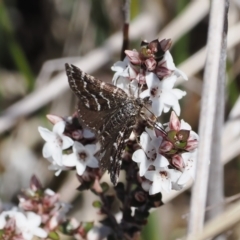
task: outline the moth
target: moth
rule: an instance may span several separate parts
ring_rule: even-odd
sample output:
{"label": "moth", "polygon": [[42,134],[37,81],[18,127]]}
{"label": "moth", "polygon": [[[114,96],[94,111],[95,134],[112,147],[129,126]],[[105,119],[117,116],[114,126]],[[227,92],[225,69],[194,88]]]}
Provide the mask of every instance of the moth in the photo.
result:
{"label": "moth", "polygon": [[149,100],[147,99],[136,98],[128,96],[125,91],[111,84],[106,83],[82,71],[77,67],[73,65],[65,64],[69,85],[72,90],[79,99],[77,110],[78,112],[80,122],[94,132],[100,142],[101,146],[99,153],[100,168],[104,171],[107,170],[110,174],[110,178],[113,184],[117,184],[119,174],[121,166],[121,155],[125,146],[125,142],[129,137],[136,122],[141,112],[142,108]]}

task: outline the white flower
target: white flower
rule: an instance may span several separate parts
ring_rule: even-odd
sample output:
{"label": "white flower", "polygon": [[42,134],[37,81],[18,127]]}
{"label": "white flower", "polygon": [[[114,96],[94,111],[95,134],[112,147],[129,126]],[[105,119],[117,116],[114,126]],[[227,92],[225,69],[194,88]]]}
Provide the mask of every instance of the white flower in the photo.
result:
{"label": "white flower", "polygon": [[99,166],[98,160],[94,157],[94,155],[97,151],[98,150],[96,145],[94,144],[85,145],[85,146],[78,142],[74,142],[73,149],[73,153],[69,155],[63,159],[63,165],[64,165],[68,167],[76,167],[77,173],[80,175],[82,175],[86,168],[88,166],[92,168],[98,168]]}
{"label": "white flower", "polygon": [[126,56],[125,59],[123,61],[119,61],[115,63],[114,64],[111,68],[111,70],[117,72],[114,75],[112,80],[114,85],[117,85],[117,82],[120,76],[127,78],[129,77],[128,69],[129,61],[129,60]]}
{"label": "white flower", "polygon": [[[135,162],[139,163],[139,172],[140,176],[143,176],[148,169],[151,164],[157,168],[161,167],[165,167],[169,165],[168,161],[165,157],[158,153],[158,149],[161,143],[162,139],[163,138],[154,136],[153,132],[150,136],[147,132],[143,132],[141,136],[140,137],[140,144],[142,148],[143,149],[139,149],[134,152],[132,158]],[[150,129],[147,130],[150,131]]]}
{"label": "white flower", "polygon": [[161,168],[154,171],[147,171],[144,176],[148,179],[153,182],[149,190],[149,194],[151,195],[164,191],[168,192],[171,190],[172,186],[171,179],[172,169],[162,168]]}
{"label": "white flower", "polygon": [[180,184],[179,185],[178,181],[180,177],[182,174],[182,172],[180,171],[175,169],[171,169],[171,176],[172,190],[176,190],[178,191],[180,190],[185,186]]}
{"label": "white flower", "polygon": [[139,92],[140,90],[138,86],[138,81],[136,80],[131,80],[131,82],[128,78],[122,77],[120,77],[117,82],[116,86],[119,88],[120,88],[126,92],[129,96],[133,96],[137,98],[139,96]]}
{"label": "white flower", "polygon": [[64,135],[63,134],[65,126],[65,122],[64,121],[60,121],[54,125],[53,130],[52,132],[47,129],[42,127],[38,127],[38,130],[43,139],[46,141],[43,148],[43,156],[46,158],[52,157],[55,162],[61,166],[62,158],[62,150],[66,149],[73,145],[73,140],[70,138]]}
{"label": "white flower", "polygon": [[46,231],[39,227],[41,223],[41,217],[33,212],[27,212],[25,217],[23,214],[22,217],[21,221],[16,221],[17,228],[18,227],[21,231],[23,236],[25,240],[30,240],[35,236],[42,238],[46,238],[48,234],[47,233]]}
{"label": "white flower", "polygon": [[185,80],[188,80],[188,78],[185,73],[178,69],[177,69],[175,65],[171,54],[168,49],[168,51],[166,51],[163,58],[159,63],[160,65],[163,62],[165,62],[167,70],[168,69],[174,71],[174,74],[178,77],[182,76],[181,77]]}
{"label": "white flower", "polygon": [[[48,167],[49,170],[54,171],[55,171],[55,176],[59,176],[63,170],[64,171],[69,170],[69,168],[68,168],[61,163],[56,163],[53,159],[52,157],[46,159],[51,163]],[[63,155],[62,158],[63,159],[67,157],[67,155]]]}
{"label": "white flower", "polygon": [[137,76],[137,73],[133,70],[131,66],[128,58],[127,57],[123,60],[125,61],[119,61],[114,64],[111,68],[113,71],[117,71],[116,72],[114,75],[112,80],[113,84],[119,88],[123,89],[129,96],[133,96],[138,97],[139,95],[138,81],[134,78]]}
{"label": "white flower", "polygon": [[171,106],[178,116],[180,113],[180,106],[178,100],[182,98],[182,97],[186,95],[186,92],[179,89],[172,89],[174,84],[176,80],[176,76],[174,75],[171,76],[160,81],[157,76],[153,73],[148,73],[146,77],[146,81],[147,83],[148,89],[144,91],[140,94],[140,97],[143,98],[150,96],[150,100],[152,101],[152,105],[153,113],[159,116],[162,114],[162,111],[166,112],[170,111]]}
{"label": "white flower", "polygon": [[84,128],[83,131],[83,137],[86,138],[91,138],[95,137],[95,135],[90,129],[86,128]]}
{"label": "white flower", "polygon": [[38,215],[32,212],[27,212],[25,217],[23,213],[15,211],[5,211],[7,212],[2,212],[0,216],[0,229],[3,229],[6,223],[6,219],[7,217],[14,218],[15,220],[17,229],[20,230],[20,231],[22,235],[25,240],[30,240],[35,236],[42,238],[46,238],[48,234],[47,233],[46,231],[39,227],[41,223],[41,217]]}
{"label": "white flower", "polygon": [[7,211],[5,211],[1,212],[0,217],[0,229],[4,229],[5,226],[7,222],[6,219],[9,218],[14,218],[15,220],[20,217],[21,218],[22,213],[19,212],[15,209]]}
{"label": "white flower", "polygon": [[181,155],[184,161],[184,165],[185,165],[183,169],[183,173],[182,174],[177,182],[178,184],[182,185],[186,184],[189,180],[190,179],[194,179],[195,177],[196,166],[197,156],[197,150],[193,151],[195,152],[190,152],[182,153]]}

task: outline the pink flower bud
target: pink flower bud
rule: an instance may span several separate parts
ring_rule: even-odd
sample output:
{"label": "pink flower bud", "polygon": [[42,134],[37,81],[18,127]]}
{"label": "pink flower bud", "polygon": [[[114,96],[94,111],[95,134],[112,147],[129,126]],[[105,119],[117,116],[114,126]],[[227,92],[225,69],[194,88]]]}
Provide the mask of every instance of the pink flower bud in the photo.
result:
{"label": "pink flower bud", "polygon": [[159,149],[159,153],[161,153],[162,151],[162,153],[171,151],[173,147],[173,144],[171,142],[167,141],[163,141]]}
{"label": "pink flower bud", "polygon": [[145,64],[148,71],[153,71],[156,67],[157,63],[154,58],[149,58],[145,60]]}
{"label": "pink flower bud", "polygon": [[168,69],[165,67],[156,67],[155,72],[157,76],[161,79],[162,79],[172,74],[172,71]]}
{"label": "pink flower bud", "polygon": [[49,114],[45,116],[47,117],[47,119],[53,124],[55,125],[57,122],[63,121],[63,118],[56,115]]}
{"label": "pink flower bud", "polygon": [[179,119],[174,111],[171,112],[171,113],[169,125],[170,130],[172,130],[179,131],[181,126],[181,121],[180,123]]}
{"label": "pink flower bud", "polygon": [[125,54],[127,55],[130,60],[131,63],[134,64],[140,65],[141,64],[141,60],[138,52],[136,51],[125,50]]}
{"label": "pink flower bud", "polygon": [[179,155],[174,155],[172,158],[172,163],[175,167],[179,169],[183,169],[184,167],[184,163],[183,158]]}
{"label": "pink flower bud", "polygon": [[196,140],[188,140],[187,143],[186,149],[187,151],[191,151],[195,150],[198,146],[198,140],[194,139]]}
{"label": "pink flower bud", "polygon": [[164,39],[159,42],[162,50],[165,52],[170,49],[170,48],[172,44],[172,40],[170,39]]}

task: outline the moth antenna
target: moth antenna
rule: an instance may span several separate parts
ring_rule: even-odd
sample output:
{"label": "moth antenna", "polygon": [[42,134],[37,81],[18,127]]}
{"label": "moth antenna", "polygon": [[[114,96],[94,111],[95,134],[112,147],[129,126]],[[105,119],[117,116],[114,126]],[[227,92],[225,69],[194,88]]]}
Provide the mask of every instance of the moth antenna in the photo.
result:
{"label": "moth antenna", "polygon": [[[154,119],[153,121],[151,118],[146,118],[148,119],[144,118],[144,119],[150,123],[151,123],[151,126],[154,127],[160,131],[164,134],[166,135],[166,132],[163,127],[160,127],[157,123],[157,118],[155,114],[150,110],[149,109],[149,108],[144,105],[143,106],[144,108],[153,115]],[[143,119],[143,116],[142,117]]]}

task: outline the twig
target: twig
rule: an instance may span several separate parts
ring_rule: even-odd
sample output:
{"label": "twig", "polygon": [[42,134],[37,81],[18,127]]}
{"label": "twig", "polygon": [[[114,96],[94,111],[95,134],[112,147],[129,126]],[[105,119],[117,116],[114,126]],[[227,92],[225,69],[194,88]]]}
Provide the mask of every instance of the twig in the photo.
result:
{"label": "twig", "polygon": [[190,210],[189,227],[188,232],[189,236],[194,235],[202,231],[203,226],[206,201],[209,167],[209,161],[210,163],[214,137],[212,136],[214,128],[216,113],[217,88],[219,72],[219,62],[221,50],[221,43],[224,19],[224,0],[213,0],[211,5],[207,49],[207,54],[206,65],[204,73],[204,80],[202,100],[200,119],[200,129],[199,134],[200,138],[199,145],[199,149],[196,176],[192,194]]}
{"label": "twig", "polygon": [[125,57],[125,53],[124,51],[129,48],[129,31],[130,15],[130,10],[131,0],[125,0],[125,3],[123,9],[124,20],[123,29],[123,40],[121,52],[121,59],[122,61]]}
{"label": "twig", "polygon": [[[202,232],[203,233],[198,233],[198,234],[188,238],[186,239],[190,240],[203,240],[208,239],[217,235],[225,231],[233,226],[240,221],[240,217],[239,213],[240,209],[240,203],[239,201],[236,203],[223,213],[207,223]],[[227,221],[223,221],[223,219],[227,219]],[[184,240],[185,240],[185,238],[181,239]]]}
{"label": "twig", "polygon": [[[226,53],[227,41],[228,19],[227,17],[228,13],[228,7],[229,5],[228,0],[224,3],[226,4],[225,8],[224,27],[222,35],[222,42],[220,59],[218,80],[219,82],[217,86],[218,88],[217,100],[215,104],[218,106],[216,111],[215,122],[213,132],[213,140],[214,144],[213,144],[211,160],[210,166],[209,179],[207,199],[207,206],[211,206],[215,205],[215,207],[208,211],[206,215],[206,219],[209,220],[213,218],[222,212],[224,208],[222,204],[218,204],[223,201],[224,196],[223,175],[223,166],[220,159],[221,153],[221,140],[222,130],[224,119],[225,92],[225,85],[226,71],[225,73],[226,65]],[[221,235],[215,238],[217,240],[222,240],[227,238],[223,235]]]}

